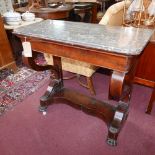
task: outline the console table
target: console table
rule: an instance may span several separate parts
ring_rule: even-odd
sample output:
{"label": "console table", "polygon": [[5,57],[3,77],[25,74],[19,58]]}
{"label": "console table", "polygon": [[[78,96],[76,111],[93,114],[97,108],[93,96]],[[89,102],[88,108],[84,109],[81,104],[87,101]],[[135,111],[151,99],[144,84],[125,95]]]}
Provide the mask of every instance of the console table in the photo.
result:
{"label": "console table", "polygon": [[[13,32],[24,41],[25,39],[30,42],[33,50],[33,56],[36,56],[34,51],[38,51],[44,53],[49,53],[53,54],[54,64],[55,65],[46,67],[52,69],[51,81],[44,95],[40,99],[40,111],[46,111],[48,106],[49,105],[60,101],[60,100],[71,105],[77,105],[84,110],[84,109],[88,109],[90,112],[99,117],[105,122],[108,128],[108,132],[107,143],[113,146],[117,145],[117,138],[126,119],[127,119],[128,113],[130,96],[132,89],[132,82],[134,78],[135,68],[141,53],[148,42],[153,32],[152,30],[146,29],[141,29],[126,27],[113,27],[94,24],[73,22],[57,20],[45,20],[45,21],[17,29]],[[66,57],[77,60],[86,62],[98,66],[106,68],[113,70],[109,86],[109,99],[112,99],[116,100],[116,105],[112,105],[103,101],[97,100],[91,97],[89,97],[78,92],[64,87],[63,82],[61,62],[61,57]],[[26,58],[26,62],[28,62],[31,67],[37,70],[43,70],[46,66],[40,67],[35,64],[32,57],[30,58]]]}

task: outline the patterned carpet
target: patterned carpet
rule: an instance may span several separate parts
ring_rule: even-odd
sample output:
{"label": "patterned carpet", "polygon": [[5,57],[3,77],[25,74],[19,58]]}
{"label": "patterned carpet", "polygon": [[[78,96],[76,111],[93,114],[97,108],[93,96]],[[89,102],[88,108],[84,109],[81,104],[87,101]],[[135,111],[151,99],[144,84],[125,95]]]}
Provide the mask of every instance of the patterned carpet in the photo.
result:
{"label": "patterned carpet", "polygon": [[45,82],[49,80],[50,75],[49,71],[39,72],[37,72],[33,70],[26,67],[23,67],[19,68],[18,72],[14,74],[10,70],[6,69],[0,71],[0,115],[4,114],[7,111],[13,108],[16,104],[21,102],[26,96],[30,95],[40,88]]}

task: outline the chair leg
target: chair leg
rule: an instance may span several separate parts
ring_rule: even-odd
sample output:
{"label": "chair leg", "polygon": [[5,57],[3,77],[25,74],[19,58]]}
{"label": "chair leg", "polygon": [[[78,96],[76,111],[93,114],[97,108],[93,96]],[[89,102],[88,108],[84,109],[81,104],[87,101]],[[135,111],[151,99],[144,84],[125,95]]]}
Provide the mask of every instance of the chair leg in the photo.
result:
{"label": "chair leg", "polygon": [[69,80],[77,77],[75,76],[77,75],[70,75],[72,76],[64,77],[63,76],[63,80]]}
{"label": "chair leg", "polygon": [[154,88],[150,99],[146,112],[148,114],[150,114],[152,110],[153,104],[153,103],[155,100],[155,86]]}
{"label": "chair leg", "polygon": [[88,88],[90,91],[92,95],[96,95],[96,94],[93,83],[92,78],[93,77],[85,77],[87,78],[87,82]]}
{"label": "chair leg", "polygon": [[96,94],[93,84],[92,77],[86,77],[87,84],[84,84],[80,79],[80,75],[77,74],[77,78],[80,85],[90,90],[90,91],[92,95],[96,95]]}

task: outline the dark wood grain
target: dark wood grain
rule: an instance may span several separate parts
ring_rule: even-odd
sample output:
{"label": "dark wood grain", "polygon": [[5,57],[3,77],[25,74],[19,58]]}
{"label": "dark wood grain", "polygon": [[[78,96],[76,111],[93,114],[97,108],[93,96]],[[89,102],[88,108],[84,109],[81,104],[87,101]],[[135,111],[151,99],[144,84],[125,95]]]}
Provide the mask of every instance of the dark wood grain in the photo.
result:
{"label": "dark wood grain", "polygon": [[149,43],[144,50],[139,61],[137,68],[135,77],[134,81],[137,83],[147,86],[152,87],[154,87],[155,83],[155,68],[154,70],[155,62],[155,47],[154,43],[150,42]]}
{"label": "dark wood grain", "polygon": [[134,80],[135,83],[141,84],[145,86],[152,87],[153,89],[150,99],[148,102],[148,107],[147,105],[146,113],[149,114],[151,113],[153,106],[154,101],[155,103],[155,33],[154,33],[150,40],[150,41],[144,50],[141,56],[137,67],[136,74]]}

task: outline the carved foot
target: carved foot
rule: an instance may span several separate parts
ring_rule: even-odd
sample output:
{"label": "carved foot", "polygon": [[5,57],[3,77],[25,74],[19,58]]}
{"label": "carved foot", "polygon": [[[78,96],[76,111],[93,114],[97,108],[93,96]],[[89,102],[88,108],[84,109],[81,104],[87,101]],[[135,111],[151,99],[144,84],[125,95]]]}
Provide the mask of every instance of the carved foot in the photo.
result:
{"label": "carved foot", "polygon": [[117,144],[117,139],[119,132],[119,128],[115,127],[111,125],[109,128],[108,132],[107,143],[108,144],[111,146],[116,146]]}
{"label": "carved foot", "polygon": [[47,88],[46,92],[45,93],[40,99],[40,104],[39,111],[41,112],[45,112],[47,109],[48,105],[50,105],[52,103],[53,99],[53,97],[54,95],[62,90],[62,85],[61,80],[57,80],[55,79],[53,80],[52,80]]}
{"label": "carved foot", "polygon": [[116,146],[117,145],[117,141],[115,139],[107,138],[107,144],[111,146]]}
{"label": "carved foot", "polygon": [[47,110],[47,106],[39,106],[39,112],[46,112]]}
{"label": "carved foot", "polygon": [[113,119],[110,125],[108,130],[108,134],[107,143],[112,146],[116,146],[117,144],[117,138],[121,129],[122,128],[124,123],[127,118],[128,114],[128,104],[127,104],[124,102],[119,102],[119,103],[115,111]]}

